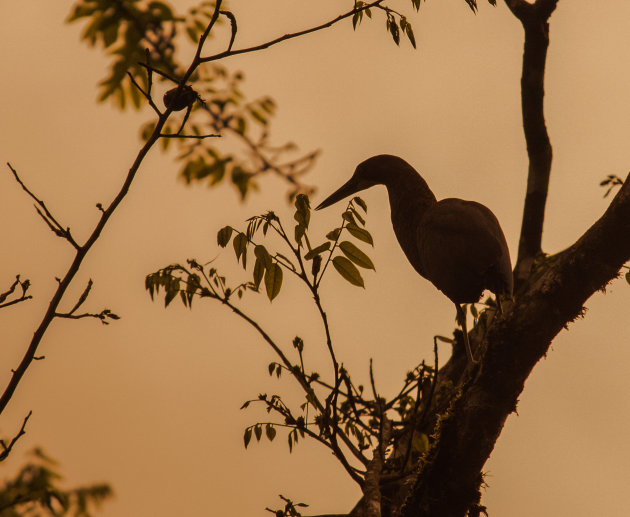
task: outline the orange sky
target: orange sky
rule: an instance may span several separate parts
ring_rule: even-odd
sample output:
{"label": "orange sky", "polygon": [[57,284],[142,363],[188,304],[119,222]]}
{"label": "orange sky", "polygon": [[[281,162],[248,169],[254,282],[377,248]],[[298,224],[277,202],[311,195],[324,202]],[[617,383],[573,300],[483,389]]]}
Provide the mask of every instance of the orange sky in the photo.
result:
{"label": "orange sky", "polygon": [[[0,434],[11,435],[31,408],[34,412],[24,438],[5,469],[7,475],[21,462],[21,453],[38,444],[61,462],[69,484],[107,480],[118,496],[104,507],[103,516],[264,515],[264,506],[275,506],[278,492],[312,505],[309,513],[348,512],[360,493],[329,453],[313,444],[301,444],[289,456],[285,436],[243,451],[242,429],[267,415],[254,409],[239,411],[242,402],[260,392],[296,393],[289,380],[270,381],[266,367],[274,356],[248,327],[214,303],[198,303],[192,311],[151,302],[144,289],[144,274],[193,255],[203,261],[217,256],[216,231],[226,224],[240,225],[248,216],[273,208],[283,217],[293,217],[284,201],[285,187],[273,179],[264,183],[262,192],[242,206],[231,188],[186,187],[177,180],[173,157],[152,150],[131,192],[88,258],[64,306],[70,307],[90,277],[96,283],[86,307],[94,311],[107,307],[123,317],[107,328],[94,321],[55,321],[40,348],[47,360],[34,363],[0,422]],[[520,117],[521,27],[502,4],[494,9],[484,3],[475,17],[461,0],[430,0],[411,18],[419,50],[392,44],[381,20],[352,31],[350,22],[255,55],[234,58],[225,64],[246,71],[248,95],[271,94],[280,106],[271,130],[276,141],[294,140],[306,151],[321,147],[323,154],[308,180],[319,187],[318,201],[350,175],[357,163],[371,155],[386,152],[402,156],[420,170],[438,197],[474,199],[488,205],[500,219],[514,257],[516,250],[527,166]],[[628,391],[630,286],[620,280],[587,302],[587,315],[558,336],[547,359],[536,368],[485,469],[489,486],[482,500],[494,515],[625,516],[630,457]],[[111,200],[139,148],[138,127],[152,115],[124,113],[96,102],[96,85],[108,65],[102,54],[79,43],[80,27],[62,24],[70,9],[58,2],[19,2],[0,21],[0,55],[4,73],[1,89],[0,162],[9,161],[75,235],[84,238],[99,216],[94,203]],[[556,252],[574,241],[608,206],[597,183],[609,173],[625,177],[630,159],[629,2],[622,1],[561,0],[552,20],[546,87],[546,114],[555,155],[543,245],[547,252]],[[393,395],[407,369],[430,355],[432,335],[452,332],[455,318],[451,303],[409,267],[392,234],[385,191],[376,187],[363,195],[369,206],[368,225],[377,245],[371,253],[377,272],[365,272],[366,290],[357,289],[331,275],[322,289],[339,357],[358,380],[366,380],[369,357],[373,357],[380,391]],[[2,285],[10,283],[17,272],[32,280],[34,300],[0,312],[2,385],[8,380],[72,254],[70,249],[43,226],[30,202],[6,171],[0,175],[0,225]],[[239,20],[238,46],[245,46],[326,20],[349,6],[330,0],[314,6],[295,1],[253,2],[234,0],[230,5]],[[288,283],[274,303],[252,295],[243,305],[286,345],[296,333],[305,338],[309,363],[323,371],[327,366],[320,329],[307,294]],[[330,209],[314,218],[312,232],[322,235],[336,224],[338,210]],[[228,249],[217,260],[227,268],[233,261]],[[409,2],[390,3],[411,14]]]}

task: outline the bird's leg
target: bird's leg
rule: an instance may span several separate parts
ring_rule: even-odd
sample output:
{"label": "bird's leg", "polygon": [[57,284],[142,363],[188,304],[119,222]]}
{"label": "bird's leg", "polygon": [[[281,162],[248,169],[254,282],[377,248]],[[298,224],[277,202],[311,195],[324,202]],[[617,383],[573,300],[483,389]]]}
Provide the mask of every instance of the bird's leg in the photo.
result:
{"label": "bird's leg", "polygon": [[455,303],[457,311],[457,317],[462,328],[462,329],[466,351],[469,360],[472,364],[476,364],[477,362],[474,358],[471,349],[469,341],[466,320],[466,316],[459,303]]}

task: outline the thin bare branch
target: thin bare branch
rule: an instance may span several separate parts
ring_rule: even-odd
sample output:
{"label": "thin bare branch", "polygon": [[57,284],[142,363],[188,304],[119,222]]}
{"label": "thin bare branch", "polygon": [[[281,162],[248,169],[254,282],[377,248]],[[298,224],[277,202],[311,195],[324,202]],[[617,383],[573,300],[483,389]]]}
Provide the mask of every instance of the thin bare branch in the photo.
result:
{"label": "thin bare branch", "polygon": [[221,14],[229,18],[231,27],[231,36],[230,41],[228,45],[227,51],[230,52],[234,43],[237,32],[237,22],[236,18],[232,12],[225,10],[227,11],[220,11],[220,15]]}
{"label": "thin bare branch", "polygon": [[[131,73],[127,71],[127,75],[128,75],[134,87],[138,89],[158,116],[160,116],[162,113],[153,100],[150,94],[151,81],[149,83],[149,92],[146,92],[144,90],[135,79]],[[148,77],[150,78],[152,75],[152,70],[148,67]]]}
{"label": "thin bare branch", "polygon": [[[0,309],[14,305],[32,298],[32,295],[26,295],[27,290],[30,286],[30,282],[28,279],[24,281],[20,281],[20,275],[16,275],[16,280],[12,284],[6,292],[0,293]],[[7,302],[5,300],[14,293],[18,285],[21,287],[22,292],[19,297],[14,299]]]}
{"label": "thin bare branch", "polygon": [[2,447],[2,451],[0,451],[0,462],[5,460],[9,455],[13,447],[22,435],[26,434],[26,426],[28,421],[32,414],[32,409],[24,419],[21,427],[19,431],[11,440],[7,446],[6,440],[0,439],[0,446]]}
{"label": "thin bare branch", "polygon": [[69,228],[64,228],[57,220],[48,209],[43,201],[38,198],[24,183],[19,176],[17,172],[8,161],[7,165],[11,171],[15,179],[22,188],[36,203],[36,209],[38,213],[54,234],[68,241],[75,249],[80,248],[72,236]]}
{"label": "thin bare branch", "polygon": [[217,134],[195,135],[188,135],[174,134],[164,133],[160,134],[160,138],[166,138],[189,139],[198,139],[200,140],[210,138],[221,137],[221,135]]}
{"label": "thin bare branch", "polygon": [[364,10],[377,6],[385,0],[377,0],[364,5],[358,9],[353,9],[329,21],[314,27],[285,35],[264,43],[250,47],[236,50],[229,50],[210,56],[201,59],[201,62],[210,62],[241,54],[254,52],[268,48],[282,42],[327,28]]}

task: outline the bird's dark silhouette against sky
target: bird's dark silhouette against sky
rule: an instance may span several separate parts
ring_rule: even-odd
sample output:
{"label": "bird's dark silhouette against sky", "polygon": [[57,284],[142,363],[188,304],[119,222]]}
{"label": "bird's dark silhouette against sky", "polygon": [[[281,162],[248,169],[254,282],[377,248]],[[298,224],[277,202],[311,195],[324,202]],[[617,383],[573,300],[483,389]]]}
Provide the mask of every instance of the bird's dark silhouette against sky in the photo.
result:
{"label": "bird's dark silhouette against sky", "polygon": [[412,266],[420,275],[429,280],[455,304],[459,320],[463,328],[467,353],[470,360],[474,362],[467,336],[466,321],[460,304],[477,302],[486,288],[496,295],[512,296],[513,276],[508,247],[501,226],[492,211],[480,203],[453,198],[448,198],[438,201],[425,181],[411,165],[401,158],[391,155],[377,155],[359,164],[353,175],[346,183],[317,206],[317,210],[327,207],[351,195],[375,185],[384,185],[388,190],[393,228],[399,243]]}

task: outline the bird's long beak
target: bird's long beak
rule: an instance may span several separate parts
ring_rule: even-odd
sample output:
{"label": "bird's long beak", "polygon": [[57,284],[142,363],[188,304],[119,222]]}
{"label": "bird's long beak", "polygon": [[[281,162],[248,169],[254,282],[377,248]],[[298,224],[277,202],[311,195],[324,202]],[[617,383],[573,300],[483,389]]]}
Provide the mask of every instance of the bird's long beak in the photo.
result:
{"label": "bird's long beak", "polygon": [[341,200],[364,189],[358,182],[355,177],[353,177],[348,181],[336,191],[328,197],[321,203],[315,209],[318,210],[328,207]]}

